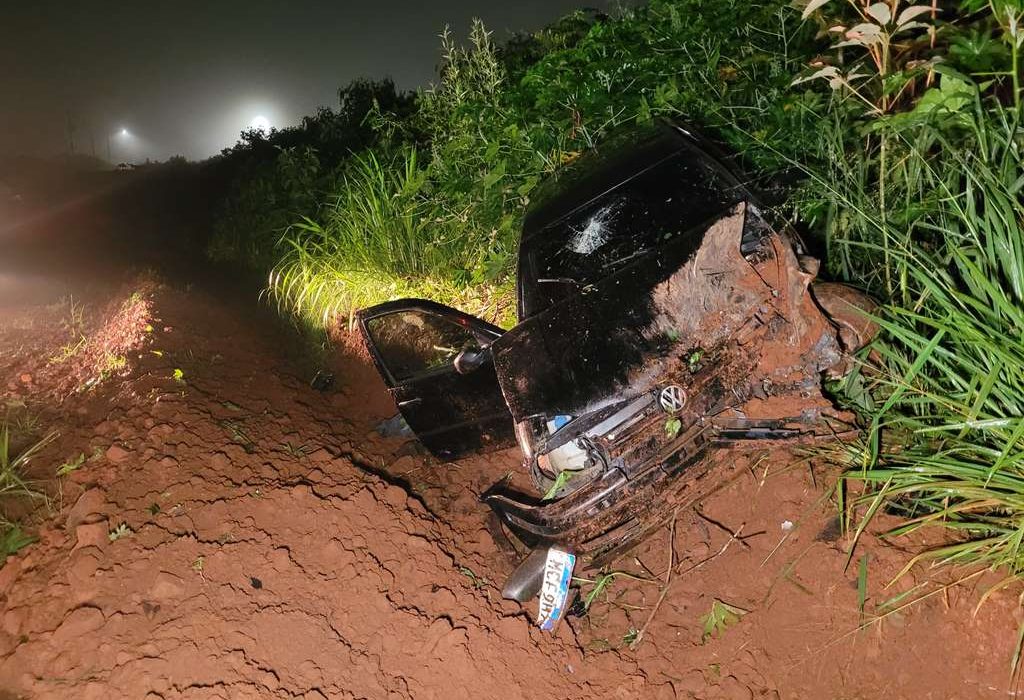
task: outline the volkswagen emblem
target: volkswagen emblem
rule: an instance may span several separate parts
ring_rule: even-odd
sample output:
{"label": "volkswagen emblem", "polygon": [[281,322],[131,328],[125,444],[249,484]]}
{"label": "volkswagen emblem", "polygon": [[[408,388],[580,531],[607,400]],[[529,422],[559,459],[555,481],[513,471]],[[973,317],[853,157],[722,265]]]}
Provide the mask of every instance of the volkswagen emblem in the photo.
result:
{"label": "volkswagen emblem", "polygon": [[684,408],[687,402],[687,395],[685,391],[682,387],[673,384],[662,389],[659,396],[659,402],[662,408],[668,413],[672,414],[676,413]]}

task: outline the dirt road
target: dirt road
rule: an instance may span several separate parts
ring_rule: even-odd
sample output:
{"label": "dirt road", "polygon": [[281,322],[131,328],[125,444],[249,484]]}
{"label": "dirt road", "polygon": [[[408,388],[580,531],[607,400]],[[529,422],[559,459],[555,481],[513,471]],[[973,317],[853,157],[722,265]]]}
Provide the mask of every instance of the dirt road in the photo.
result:
{"label": "dirt road", "polygon": [[[1015,695],[1009,674],[1019,616],[1015,587],[997,593],[974,615],[981,592],[999,578],[985,573],[949,590],[940,586],[970,572],[920,567],[886,589],[907,556],[866,534],[847,567],[849,540],[838,531],[828,472],[782,454],[752,454],[732,472],[733,480],[693,511],[677,514],[672,541],[667,527],[617,565],[583,617],[571,618],[552,636],[531,627],[532,608],[501,600],[498,588],[515,561],[514,545],[493,528],[477,497],[517,464],[514,452],[445,465],[423,455],[411,443],[378,437],[373,427],[395,410],[370,366],[337,348],[326,361],[336,380],[323,392],[309,386],[315,366],[296,336],[258,305],[254,294],[204,275],[193,280],[127,273],[117,264],[106,275],[71,275],[72,267],[32,269],[28,257],[0,269],[0,386],[7,411],[35,417],[34,433],[61,433],[33,463],[34,476],[45,481],[53,505],[36,513],[38,540],[0,567],[0,698],[1006,698]],[[73,293],[81,311],[82,348],[72,349]],[[646,629],[666,578],[670,589]],[[866,585],[857,584],[865,556]]]}

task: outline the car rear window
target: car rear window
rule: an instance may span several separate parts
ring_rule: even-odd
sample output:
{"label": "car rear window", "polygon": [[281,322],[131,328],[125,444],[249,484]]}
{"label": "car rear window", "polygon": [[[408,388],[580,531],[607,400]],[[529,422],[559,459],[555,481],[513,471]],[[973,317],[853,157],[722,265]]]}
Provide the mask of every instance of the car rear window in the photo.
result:
{"label": "car rear window", "polygon": [[532,316],[585,286],[609,275],[726,211],[743,198],[745,190],[715,162],[684,149],[663,160],[618,186],[539,230],[523,242],[520,273],[522,317]]}

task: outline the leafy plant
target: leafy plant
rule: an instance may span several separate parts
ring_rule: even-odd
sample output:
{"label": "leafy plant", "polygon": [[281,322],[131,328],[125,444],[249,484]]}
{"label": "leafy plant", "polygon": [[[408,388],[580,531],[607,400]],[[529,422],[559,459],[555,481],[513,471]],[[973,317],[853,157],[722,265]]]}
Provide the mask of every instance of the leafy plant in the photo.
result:
{"label": "leafy plant", "polygon": [[25,534],[17,524],[2,522],[0,525],[0,565],[11,555],[16,553],[26,546],[34,542],[36,538]]}
{"label": "leafy plant", "polygon": [[709,612],[700,619],[703,627],[702,644],[712,637],[721,635],[727,627],[739,622],[742,616],[750,612],[743,609],[715,599]]}
{"label": "leafy plant", "polygon": [[108,532],[108,538],[110,542],[114,542],[120,539],[131,536],[134,532],[126,523],[122,522],[116,527]]}
{"label": "leafy plant", "polygon": [[675,438],[680,432],[682,425],[681,419],[677,417],[670,417],[665,421],[664,429],[666,436],[670,440]]}

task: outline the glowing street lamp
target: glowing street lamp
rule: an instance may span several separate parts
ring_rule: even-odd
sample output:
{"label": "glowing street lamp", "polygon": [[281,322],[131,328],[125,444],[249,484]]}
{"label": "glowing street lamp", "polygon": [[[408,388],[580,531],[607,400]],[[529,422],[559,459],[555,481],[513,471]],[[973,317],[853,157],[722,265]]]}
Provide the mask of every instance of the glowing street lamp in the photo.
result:
{"label": "glowing street lamp", "polygon": [[249,127],[254,130],[264,132],[264,133],[269,132],[272,126],[268,118],[262,115],[256,115],[250,122]]}
{"label": "glowing street lamp", "polygon": [[[125,127],[121,127],[114,135],[122,144],[127,144],[132,138],[131,132]],[[107,161],[113,164],[111,142],[111,134],[108,133],[107,140]]]}

